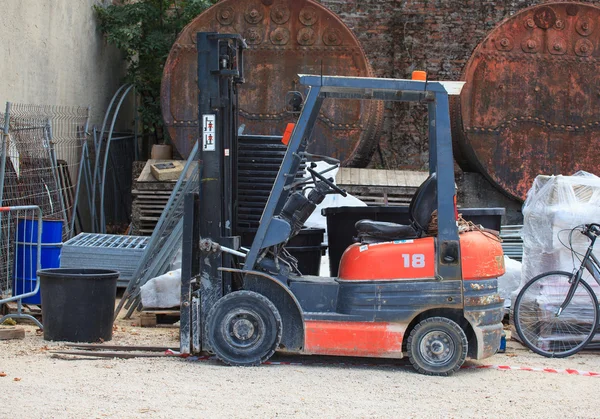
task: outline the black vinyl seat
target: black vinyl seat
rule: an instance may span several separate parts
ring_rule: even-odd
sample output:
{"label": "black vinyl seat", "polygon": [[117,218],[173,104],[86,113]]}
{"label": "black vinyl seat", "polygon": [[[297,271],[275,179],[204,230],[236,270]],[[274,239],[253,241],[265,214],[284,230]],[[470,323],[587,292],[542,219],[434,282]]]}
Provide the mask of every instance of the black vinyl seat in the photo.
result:
{"label": "black vinyl seat", "polygon": [[362,243],[371,243],[404,239],[416,238],[418,237],[417,233],[413,227],[409,225],[403,225],[389,222],[366,220],[359,220],[355,225],[358,232],[358,237]]}
{"label": "black vinyl seat", "polygon": [[409,210],[410,225],[405,225],[387,222],[367,220],[360,220],[355,225],[358,232],[358,237],[362,243],[371,243],[396,240],[419,238],[428,230],[432,214],[437,206],[437,190],[436,173],[434,172],[421,184],[413,196],[410,203]]}

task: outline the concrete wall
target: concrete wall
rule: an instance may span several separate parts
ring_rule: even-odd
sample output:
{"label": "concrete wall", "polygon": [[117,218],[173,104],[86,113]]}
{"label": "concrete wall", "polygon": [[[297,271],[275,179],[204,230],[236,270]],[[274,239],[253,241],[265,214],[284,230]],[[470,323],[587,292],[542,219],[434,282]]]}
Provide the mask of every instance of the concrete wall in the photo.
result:
{"label": "concrete wall", "polygon": [[47,105],[91,106],[93,124],[100,124],[109,101],[120,84],[124,71],[124,65],[120,53],[114,48],[107,45],[97,27],[92,6],[101,2],[97,0],[0,0],[0,106],[3,110],[6,101]]}

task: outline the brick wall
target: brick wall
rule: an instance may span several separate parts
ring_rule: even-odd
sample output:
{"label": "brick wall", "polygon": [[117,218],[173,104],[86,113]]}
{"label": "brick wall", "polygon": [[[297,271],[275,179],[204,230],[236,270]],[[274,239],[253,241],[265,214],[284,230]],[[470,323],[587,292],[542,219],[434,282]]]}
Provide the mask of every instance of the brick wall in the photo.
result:
{"label": "brick wall", "polygon": [[[352,29],[364,48],[377,77],[408,78],[414,69],[427,70],[430,79],[459,80],[464,67],[474,49],[497,24],[523,8],[549,1],[515,0],[320,0],[321,3],[340,16],[345,23]],[[424,169],[428,159],[426,120],[425,106],[411,104],[386,104],[383,136],[380,140],[379,147],[371,161],[370,167],[410,169]],[[587,3],[600,4],[598,0]]]}

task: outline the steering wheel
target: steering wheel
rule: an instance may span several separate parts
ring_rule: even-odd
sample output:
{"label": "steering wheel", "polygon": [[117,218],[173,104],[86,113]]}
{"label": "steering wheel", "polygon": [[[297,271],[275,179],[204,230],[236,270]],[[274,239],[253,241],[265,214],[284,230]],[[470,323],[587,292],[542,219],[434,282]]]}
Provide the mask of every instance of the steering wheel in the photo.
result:
{"label": "steering wheel", "polygon": [[347,195],[347,192],[343,189],[340,188],[336,185],[331,180],[326,178],[321,174],[309,167],[306,167],[306,170],[310,173],[313,178],[317,178],[326,184],[329,188],[338,193],[344,197],[348,196]]}

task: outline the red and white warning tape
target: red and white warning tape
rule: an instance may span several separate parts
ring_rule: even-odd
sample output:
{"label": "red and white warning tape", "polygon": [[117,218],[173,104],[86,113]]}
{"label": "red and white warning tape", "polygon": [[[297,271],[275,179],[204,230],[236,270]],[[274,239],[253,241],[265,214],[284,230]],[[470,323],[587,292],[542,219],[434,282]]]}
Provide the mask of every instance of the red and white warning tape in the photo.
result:
{"label": "red and white warning tape", "polygon": [[[549,373],[585,376],[590,377],[600,377],[600,373],[589,371],[582,371],[574,369],[558,369],[537,367],[498,365],[463,365],[461,369],[485,369],[500,370],[504,371],[508,370],[512,370]],[[401,367],[410,367],[410,365],[387,364],[371,363],[362,363],[358,362],[354,363],[337,362],[329,363],[319,361],[313,362],[270,361],[266,361],[264,365],[280,365],[291,366],[314,365],[360,366],[363,367],[392,367],[396,368]],[[171,350],[167,350],[165,354],[184,358],[190,361],[204,361],[217,360],[216,356],[194,356],[184,355],[179,352]]]}
{"label": "red and white warning tape", "polygon": [[485,369],[508,370],[517,370],[524,371],[541,372],[559,374],[577,375],[593,377],[600,377],[600,373],[589,371],[582,371],[574,369],[557,369],[549,368],[533,367],[519,366],[497,365],[468,365],[461,367],[464,369]]}

